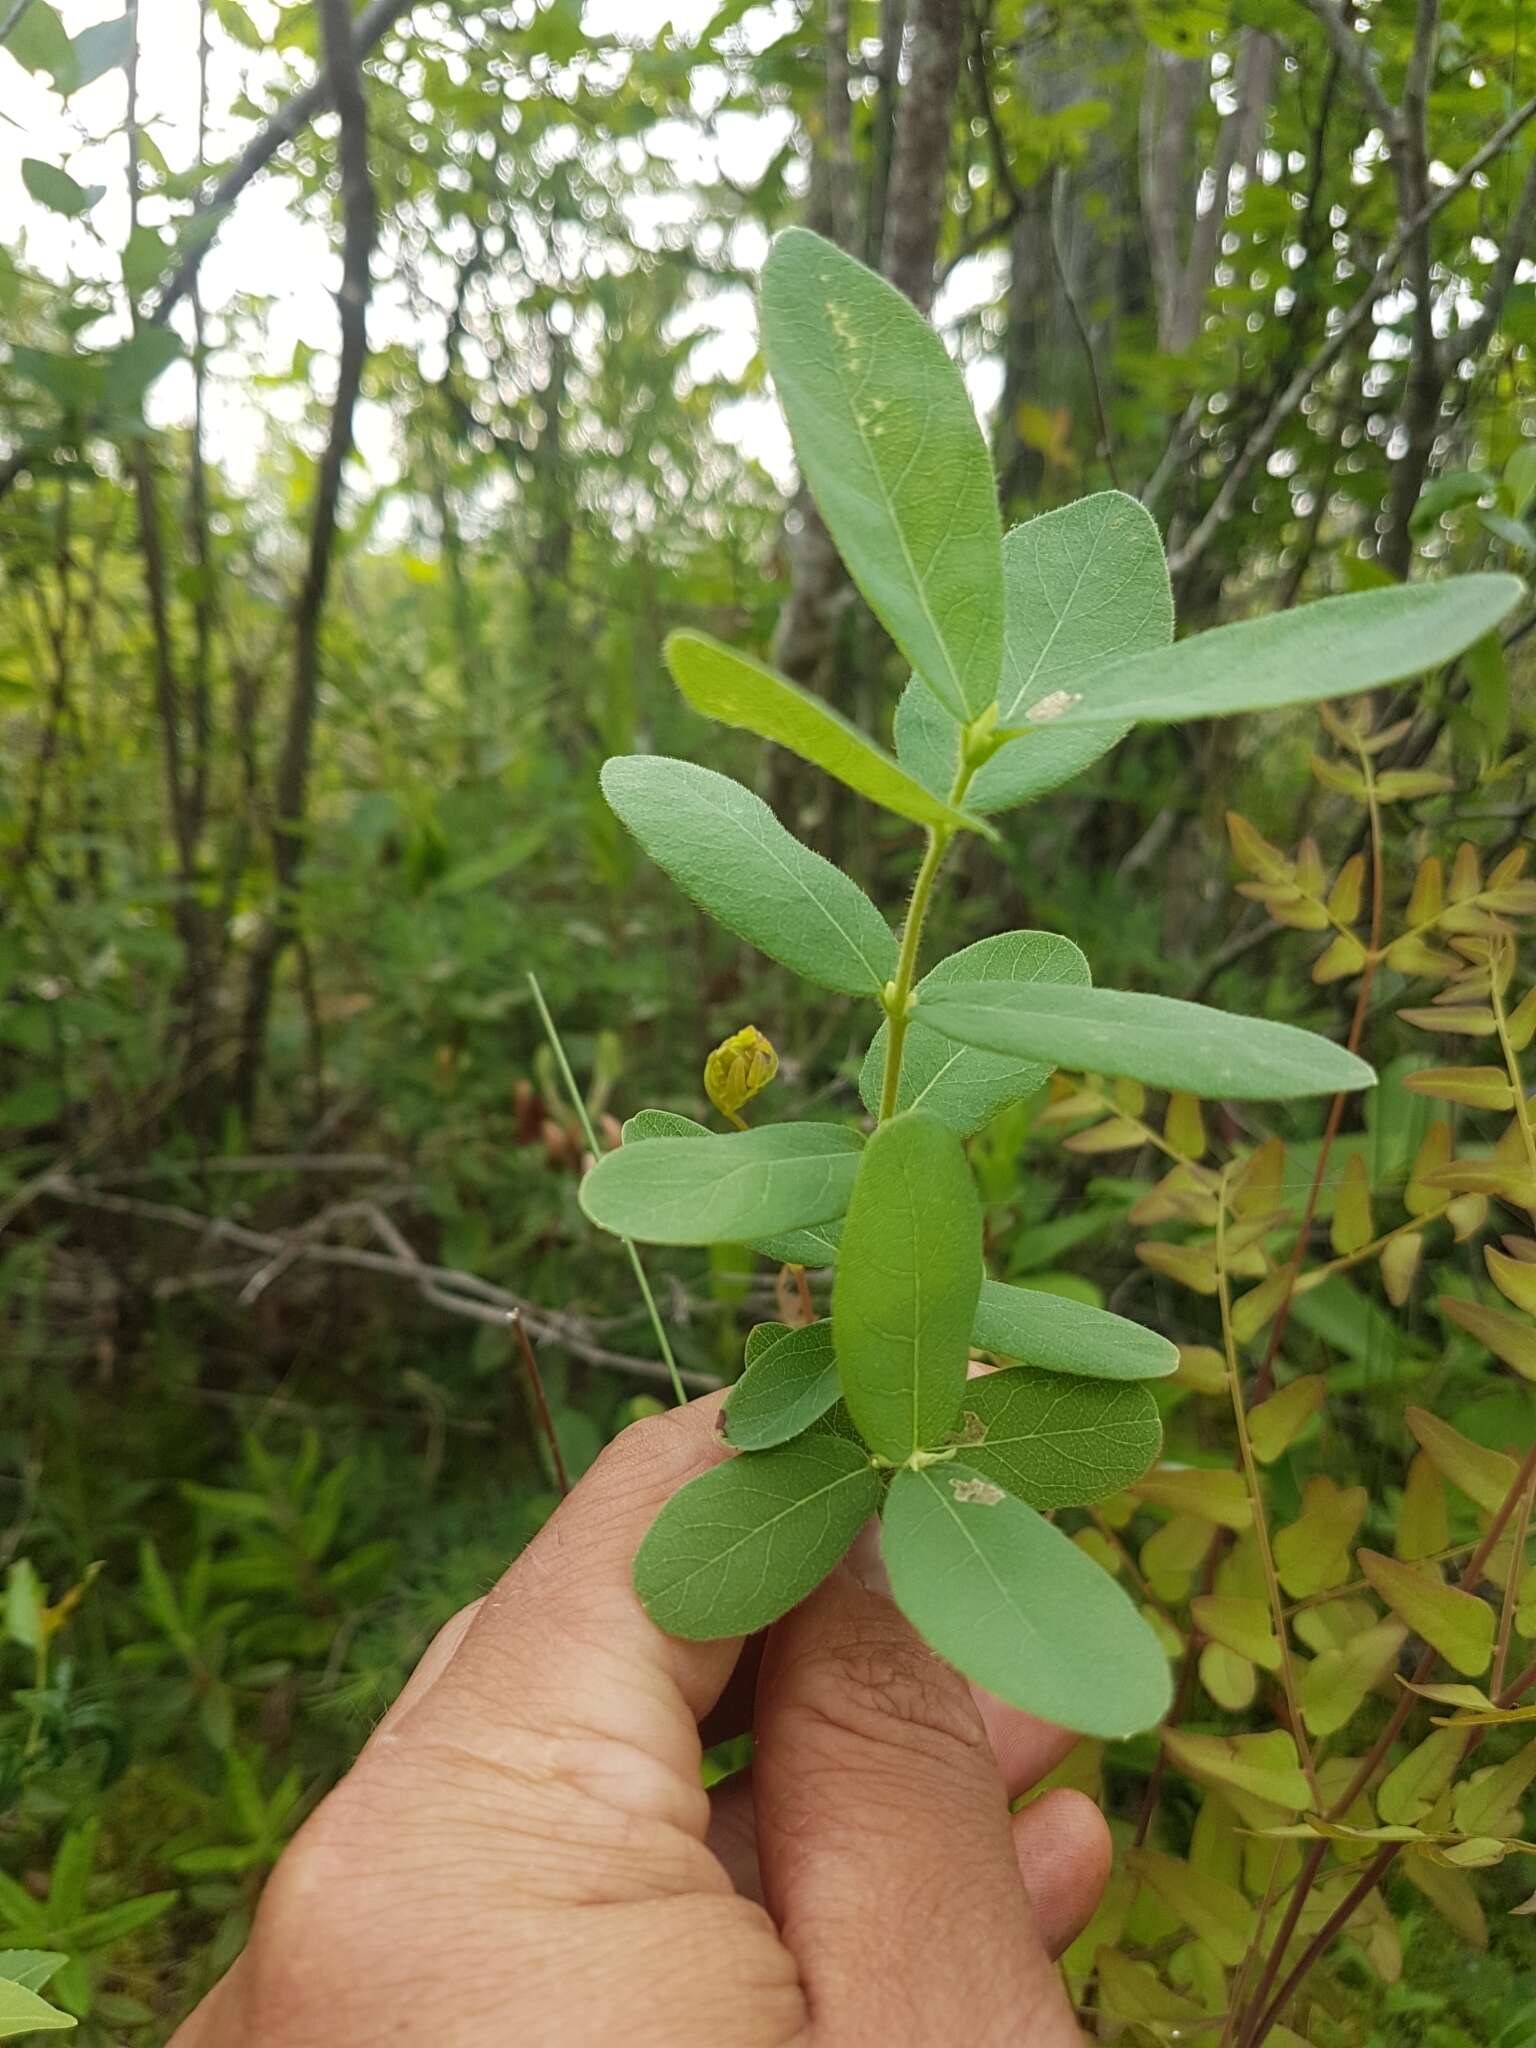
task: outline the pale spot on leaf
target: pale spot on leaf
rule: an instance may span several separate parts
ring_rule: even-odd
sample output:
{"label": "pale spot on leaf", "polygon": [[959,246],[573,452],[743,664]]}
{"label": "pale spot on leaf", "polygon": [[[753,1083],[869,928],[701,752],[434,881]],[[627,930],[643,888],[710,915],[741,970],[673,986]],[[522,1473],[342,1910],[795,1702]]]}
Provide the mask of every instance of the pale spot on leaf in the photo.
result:
{"label": "pale spot on leaf", "polygon": [[979,1478],[962,1478],[957,1475],[950,1478],[950,1486],[953,1497],[957,1503],[992,1506],[1001,1503],[1005,1497],[1004,1489],[987,1480]]}
{"label": "pale spot on leaf", "polygon": [[1062,689],[1050,693],[1025,712],[1025,717],[1028,722],[1039,724],[1048,722],[1061,716],[1082,700],[1082,693]]}

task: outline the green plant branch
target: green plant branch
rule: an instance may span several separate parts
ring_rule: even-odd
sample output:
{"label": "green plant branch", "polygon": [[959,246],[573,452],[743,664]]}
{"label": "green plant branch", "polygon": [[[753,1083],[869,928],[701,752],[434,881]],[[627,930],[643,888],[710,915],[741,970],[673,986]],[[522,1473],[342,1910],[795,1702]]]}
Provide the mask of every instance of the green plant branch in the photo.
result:
{"label": "green plant branch", "polygon": [[1263,1897],[1256,1918],[1254,1936],[1243,1958],[1230,1994],[1229,2010],[1223,2024],[1219,2048],[1227,2048],[1241,2030],[1247,2008],[1248,1983],[1260,1954],[1260,1944],[1280,1889],[1280,1872],[1283,1864],[1282,1845],[1276,1842]]}
{"label": "green plant branch", "polygon": [[1220,1174],[1178,1152],[1161,1133],[1143,1119],[1128,1112],[1110,1096],[1095,1088],[1085,1087],[1080,1093],[1091,1098],[1107,1112],[1134,1126],[1143,1142],[1159,1152],[1177,1167],[1186,1167],[1201,1184],[1214,1193],[1219,1185]]}
{"label": "green plant branch", "polygon": [[1236,1339],[1231,1320],[1231,1295],[1225,1255],[1225,1241],[1228,1201],[1227,1178],[1224,1174],[1219,1200],[1216,1260],[1217,1288],[1228,1384],[1244,1480],[1252,1511],[1254,1531],[1266,1584],[1272,1623],[1281,1654],[1281,1680],[1298,1756],[1314,1801],[1320,1809],[1322,1798],[1309,1741],[1302,1716],[1282,1591],[1275,1565],[1261,1483],[1251,1441],[1241,1381]]}
{"label": "green plant branch", "polygon": [[1536,1659],[1512,1681],[1498,1698],[1496,1704],[1502,1707],[1510,1706],[1518,1703],[1525,1693],[1536,1687]]}
{"label": "green plant branch", "polygon": [[[878,1121],[883,1124],[895,1113],[909,1018],[923,931],[938,876],[957,829],[936,825],[928,830],[926,849],[915,880],[911,901],[903,928],[896,973],[881,995],[889,1026],[885,1068]],[[979,763],[968,755],[969,728],[962,739],[962,760],[947,802],[958,808]]]}
{"label": "green plant branch", "polygon": [[1530,1533],[1533,1509],[1536,1505],[1536,1470],[1533,1470],[1524,1491],[1516,1519],[1508,1571],[1502,1597],[1497,1637],[1489,1684],[1489,1695],[1497,1699],[1504,1686],[1513,1626],[1525,1564],[1525,1555]]}
{"label": "green plant branch", "polygon": [[1308,1290],[1329,1277],[1370,1261],[1396,1239],[1425,1230],[1431,1224],[1442,1219],[1457,1198],[1453,1196],[1439,1206],[1422,1214],[1410,1217],[1351,1253],[1341,1254],[1307,1272]]}
{"label": "green plant branch", "polygon": [[[1252,1391],[1253,1403],[1260,1403],[1273,1388],[1274,1369],[1286,1328],[1333,1146],[1343,1118],[1346,1096],[1341,1091],[1331,1103],[1295,1245],[1290,1258],[1288,1282],[1275,1315]],[[1384,918],[1384,879],[1381,816],[1371,759],[1362,746],[1357,750],[1365,785],[1371,852],[1371,904],[1370,949],[1360,976],[1346,1046],[1351,1053],[1359,1053],[1376,973]]]}
{"label": "green plant branch", "polygon": [[[1243,2048],[1258,2048],[1306,1970],[1292,1971],[1282,1994],[1264,2007],[1327,1852],[1327,1843],[1321,1840],[1313,1844],[1298,1876],[1251,2008],[1261,2014],[1256,2024],[1239,2036]],[[1425,1647],[1396,1707],[1343,1793],[1323,1815],[1334,1821],[1347,1811],[1370,1784],[1418,1702],[1413,1689],[1429,1680],[1437,1661],[1437,1651]],[[1494,1548],[1536,1474],[1536,1447],[1533,1443],[1462,1574],[1458,1587],[1464,1591],[1473,1591]],[[1324,1948],[1313,1941],[1307,1952],[1307,1970]],[[1529,1676],[1536,1682],[1535,1666]],[[1400,1845],[1390,1845],[1394,1854]]]}
{"label": "green plant branch", "polygon": [[1368,947],[1368,957],[1375,960],[1384,959],[1390,947],[1433,931],[1451,915],[1480,907],[1490,891],[1484,888],[1462,901],[1445,903],[1430,917],[1410,926],[1405,926],[1388,945]]}
{"label": "green plant branch", "polygon": [[[1292,1603],[1285,1611],[1292,1617],[1343,1598],[1372,1594],[1371,1583],[1362,1577],[1351,1580]],[[1473,1542],[1465,1542],[1427,1555],[1414,1561],[1418,1565],[1452,1563],[1470,1554],[1476,1546]]]}
{"label": "green plant branch", "polygon": [[1500,961],[1493,961],[1490,982],[1490,994],[1497,1032],[1514,1099],[1514,1114],[1520,1129],[1531,1178],[1536,1182],[1536,1132],[1517,1055],[1510,1038],[1499,972]]}
{"label": "green plant branch", "polygon": [[[600,1147],[586,1106],[536,975],[530,971],[527,978],[541,1022],[590,1153],[595,1160],[600,1155]],[[637,1249],[632,1239],[624,1238],[623,1243],[667,1369],[677,1405],[685,1405],[688,1398],[656,1301]]]}
{"label": "green plant branch", "polygon": [[[1300,1957],[1250,2031],[1243,2038],[1243,2048],[1260,2048],[1294,1993],[1400,1852],[1402,1844],[1391,1843],[1378,1852],[1338,1906],[1304,1948]],[[1294,1928],[1294,1919],[1277,1944],[1277,1953],[1281,1953]],[[1269,1985],[1261,1985],[1259,1999],[1264,1997]]]}

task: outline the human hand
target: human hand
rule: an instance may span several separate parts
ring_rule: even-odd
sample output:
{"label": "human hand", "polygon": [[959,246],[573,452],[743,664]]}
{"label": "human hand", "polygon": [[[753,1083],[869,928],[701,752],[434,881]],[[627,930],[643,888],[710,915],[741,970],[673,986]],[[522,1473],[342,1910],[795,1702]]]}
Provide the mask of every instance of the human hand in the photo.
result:
{"label": "human hand", "polygon": [[[686,1643],[663,1636],[645,1616],[629,1582],[634,1551],[662,1501],[721,1456],[717,1396],[631,1427],[608,1449],[490,1594],[444,1628],[350,1772],[303,1827],[270,1877],[246,1953],[177,2034],[171,2048],[439,2048],[877,2048],[1070,2048],[1082,2040],[1050,1959],[1089,1918],[1108,1873],[1108,1831],[1090,1800],[1060,1789],[1010,1818],[1008,1801],[1051,1769],[1073,1739],[974,1693],[921,1643],[882,1588],[879,1564],[863,1542],[808,1601],[769,1631],[756,1675],[739,1642]],[[751,1724],[757,1738],[751,1772],[706,1794],[700,1785],[701,1721],[710,1740]]]}

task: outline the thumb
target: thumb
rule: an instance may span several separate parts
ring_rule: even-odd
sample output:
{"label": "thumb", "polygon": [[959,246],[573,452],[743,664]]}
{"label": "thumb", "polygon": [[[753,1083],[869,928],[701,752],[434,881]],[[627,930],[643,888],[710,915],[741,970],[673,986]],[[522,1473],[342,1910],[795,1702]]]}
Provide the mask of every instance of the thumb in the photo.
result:
{"label": "thumb", "polygon": [[753,1777],[765,1898],[801,1971],[819,2040],[879,2042],[891,2048],[962,2039],[972,2048],[1075,2048],[1083,2039],[1031,1916],[1002,1779],[969,1685],[923,1644],[856,1552],[770,1636],[759,1686]]}

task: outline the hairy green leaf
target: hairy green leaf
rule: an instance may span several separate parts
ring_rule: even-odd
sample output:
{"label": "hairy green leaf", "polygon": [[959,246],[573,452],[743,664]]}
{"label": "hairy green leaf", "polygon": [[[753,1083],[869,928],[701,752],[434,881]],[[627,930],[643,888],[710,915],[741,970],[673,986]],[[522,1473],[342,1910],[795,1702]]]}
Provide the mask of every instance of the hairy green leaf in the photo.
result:
{"label": "hairy green leaf", "polygon": [[744,1343],[743,1356],[744,1367],[750,1366],[762,1351],[789,1331],[794,1326],[776,1321],[755,1324],[748,1332]]}
{"label": "hairy green leaf", "polygon": [[614,1234],[642,1242],[680,1244],[741,1243],[759,1235],[823,1221],[844,1213],[853,1189],[864,1144],[858,1133],[838,1125],[802,1123],[761,1127],[746,1132],[696,1137],[656,1137],[637,1145],[624,1145],[600,1159],[582,1182],[579,1202],[590,1221]]}
{"label": "hairy green leaf", "polygon": [[843,1227],[840,1219],[750,1241],[750,1249],[779,1263],[826,1269],[836,1263]]}
{"label": "hairy green leaf", "polygon": [[682,695],[700,713],[784,747],[887,810],[921,825],[991,832],[978,819],[950,806],[912,777],[892,757],[824,702],[765,666],[698,632],[672,632],[664,646],[668,666]]}
{"label": "hairy green leaf", "polygon": [[1114,1381],[1128,1381],[1164,1377],[1178,1370],[1178,1348],[1159,1334],[1125,1318],[1066,1297],[986,1279],[981,1287],[972,1334],[972,1345],[1001,1357],[1016,1359],[1041,1371]]}
{"label": "hairy green leaf", "polygon": [[[1003,1108],[1036,1092],[1050,1077],[1052,1066],[1035,1061],[1022,1061],[956,1044],[913,1020],[908,1029],[897,1098],[897,1109],[920,1108],[937,1117],[963,1138],[979,1130]],[[976,981],[1026,983],[1041,981],[1086,984],[1091,979],[1086,958],[1070,940],[1052,933],[1019,931],[983,939],[937,963],[917,986],[920,1003],[924,992]],[[860,1093],[872,1116],[879,1112],[889,1034],[888,1024],[882,1024],[866,1055],[860,1075]]]}
{"label": "hairy green leaf", "polygon": [[1178,721],[1248,712],[1348,695],[1417,675],[1458,655],[1505,617],[1523,595],[1520,579],[1504,574],[1471,574],[1436,583],[1402,585],[1320,600],[1291,610],[1222,626],[1165,649],[1132,656],[1085,678],[1047,721],[1035,706],[1033,719],[1058,732],[1091,725]]}
{"label": "hairy green leaf", "polygon": [[1169,1707],[1171,1690],[1165,1653],[1122,1589],[1059,1529],[971,1466],[955,1461],[896,1473],[883,1512],[883,1553],[895,1599],[928,1643],[967,1677],[1019,1708],[1088,1735],[1121,1739],[1157,1724]]}
{"label": "hairy green leaf", "polygon": [[980,715],[995,701],[1001,673],[1003,614],[1000,525],[990,457],[962,378],[933,329],[902,294],[829,242],[801,228],[778,236],[762,273],[760,312],[764,356],[787,419],[801,469],[854,580],[902,652],[953,718],[963,723]]}
{"label": "hairy green leaf", "polygon": [[[1042,515],[1008,532],[1003,543],[1005,630],[1000,716],[1004,726],[1027,721],[1031,708],[1081,687],[1085,677],[1123,657],[1168,645],[1172,637],[1174,607],[1157,526],[1135,499],[1111,490]],[[1048,721],[1005,745],[975,774],[964,808],[987,814],[1039,796],[1069,781],[1115,744],[1130,724],[1059,731]],[[914,678],[899,703],[895,728],[897,756],[910,772],[940,795],[952,788],[959,759],[958,731]]]}
{"label": "hairy green leaf", "polygon": [[633,1583],[651,1619],[671,1634],[696,1641],[743,1635],[769,1625],[813,1590],[840,1558],[879,1501],[879,1480],[862,1448],[831,1432],[806,1436],[771,1450],[740,1455],[698,1477],[673,1496],[650,1527],[636,1557]]}
{"label": "hairy green leaf", "polygon": [[895,1461],[939,1443],[955,1421],[966,1374],[970,1336],[982,1275],[980,1202],[960,1142],[941,1122],[921,1112],[908,1112],[877,1128],[865,1149],[846,1219],[833,1292],[834,1338],[844,1401],[870,1447]]}
{"label": "hairy green leaf", "polygon": [[627,1145],[657,1138],[707,1138],[719,1135],[695,1120],[674,1112],[652,1108],[639,1111],[622,1125],[621,1144]]}
{"label": "hairy green leaf", "polygon": [[856,994],[878,992],[893,975],[897,955],[896,940],[879,912],[854,882],[791,835],[758,797],[731,779],[689,763],[656,756],[610,758],[601,771],[602,788],[611,807],[643,847],[685,893],[721,924],[814,983]]}
{"label": "hairy green leaf", "polygon": [[730,1390],[725,1403],[723,1433],[730,1444],[744,1451],[760,1451],[791,1440],[816,1422],[839,1400],[840,1388],[829,1319],[796,1328],[786,1328],[758,1348],[749,1347],[745,1369]]}
{"label": "hairy green leaf", "polygon": [[1140,1477],[1158,1455],[1162,1434],[1157,1404],[1145,1385],[1065,1376],[1016,1367],[970,1381],[965,1391],[960,1441],[964,1460],[975,1470],[1038,1510],[1081,1505],[1109,1497]]}
{"label": "hairy green leaf", "polygon": [[979,983],[922,997],[915,1013],[939,1033],[962,1043],[1018,1058],[1042,1059],[1080,1071],[1133,1078],[1155,1086],[1205,1097],[1277,1100],[1362,1089],[1374,1085],[1374,1071],[1363,1061],[1331,1041],[1295,1027],[1266,1020],[1232,1016],[1209,1007],[1153,995],[1095,988],[1037,984],[1026,993],[1007,983]]}
{"label": "hairy green leaf", "polygon": [[1004,683],[998,706],[1001,725],[1034,728],[1003,747],[977,771],[966,807],[985,814],[1038,797],[1072,779],[1122,738],[1130,722],[1061,732],[1049,717],[1035,724],[1031,714],[1048,711],[1063,693],[1078,693],[1114,662],[1172,643],[1173,599],[1162,544],[1155,522],[1138,501],[1119,491],[1106,491],[1045,514],[1012,531],[1004,541],[1005,627]]}

